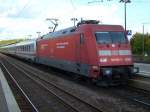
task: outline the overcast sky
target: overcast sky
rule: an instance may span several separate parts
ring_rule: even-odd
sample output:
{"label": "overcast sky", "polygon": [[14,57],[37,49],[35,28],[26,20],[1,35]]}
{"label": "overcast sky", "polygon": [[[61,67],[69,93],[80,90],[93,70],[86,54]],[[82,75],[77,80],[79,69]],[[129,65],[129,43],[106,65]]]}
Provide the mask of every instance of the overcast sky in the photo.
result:
{"label": "overcast sky", "polygon": [[[88,4],[88,2],[94,1],[92,0],[0,0],[0,40],[8,39],[21,38],[26,38],[30,37],[27,35],[32,35],[32,38],[38,37],[36,32],[40,31],[42,35],[43,34],[47,33],[49,31],[48,26],[52,27],[54,25],[47,21],[46,22],[46,18],[55,18],[59,19],[58,23],[59,23],[57,30],[68,27],[73,26],[73,22],[70,19],[74,17],[78,18],[79,21],[81,18],[86,19],[94,19],[102,21],[102,23],[107,24],[119,24],[124,26],[124,5],[123,3],[119,3],[119,0],[113,0],[111,1],[103,0],[103,2],[95,2]],[[142,32],[142,23],[144,23],[145,28],[145,32],[149,32],[150,34],[150,0],[132,0],[130,1],[132,2],[127,4],[127,29],[129,29],[133,31],[133,33],[138,32]],[[100,0],[95,0],[98,1],[102,1]]]}

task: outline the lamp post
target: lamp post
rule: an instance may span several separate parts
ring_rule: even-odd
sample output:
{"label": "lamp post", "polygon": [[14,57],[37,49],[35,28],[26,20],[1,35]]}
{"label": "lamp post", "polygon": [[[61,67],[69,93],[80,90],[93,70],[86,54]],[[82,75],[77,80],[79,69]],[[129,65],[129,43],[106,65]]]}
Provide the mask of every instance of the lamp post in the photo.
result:
{"label": "lamp post", "polygon": [[[121,0],[118,2],[123,3],[124,3],[124,27],[126,32],[126,22],[127,24],[126,20],[127,18],[126,13],[127,15],[126,9],[127,11],[126,5],[127,3],[131,3],[131,0]],[[88,2],[88,4],[100,2],[103,2],[103,0],[97,0],[99,1],[93,0],[95,1]],[[109,1],[113,1],[111,0],[106,0]]]}
{"label": "lamp post", "polygon": [[144,48],[144,22],[142,28],[143,26],[143,33],[142,46],[142,54],[144,57],[144,51],[145,53]]}
{"label": "lamp post", "polygon": [[150,24],[149,22],[144,22],[146,23],[142,23],[142,32],[143,36],[142,41],[142,54],[144,57],[145,53],[145,44],[144,39],[145,41],[144,37],[145,39],[144,35],[145,31],[145,24]]}
{"label": "lamp post", "polygon": [[131,0],[120,0],[121,3],[124,3],[124,22],[125,32],[126,30],[126,3],[131,3]]}

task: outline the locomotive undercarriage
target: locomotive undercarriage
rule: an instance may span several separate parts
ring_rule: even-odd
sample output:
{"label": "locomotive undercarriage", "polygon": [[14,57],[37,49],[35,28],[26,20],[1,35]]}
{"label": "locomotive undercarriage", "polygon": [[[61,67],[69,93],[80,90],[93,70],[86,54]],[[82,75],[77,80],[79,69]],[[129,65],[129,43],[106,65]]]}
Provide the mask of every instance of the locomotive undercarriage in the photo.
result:
{"label": "locomotive undercarriage", "polygon": [[122,85],[126,85],[129,78],[130,79],[131,79],[137,75],[135,74],[139,71],[138,68],[131,66],[118,66],[116,67],[104,67],[100,69],[101,72],[99,73],[103,74],[100,76],[103,76],[99,78],[97,82],[97,85],[103,86],[107,86]]}

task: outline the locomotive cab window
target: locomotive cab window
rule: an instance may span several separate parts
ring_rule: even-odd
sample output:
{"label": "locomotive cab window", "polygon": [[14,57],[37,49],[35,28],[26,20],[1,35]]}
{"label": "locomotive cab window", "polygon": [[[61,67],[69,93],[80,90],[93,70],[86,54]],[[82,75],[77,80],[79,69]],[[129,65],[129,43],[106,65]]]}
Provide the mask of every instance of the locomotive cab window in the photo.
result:
{"label": "locomotive cab window", "polygon": [[96,40],[98,44],[103,44],[118,43],[126,43],[127,42],[127,38],[125,36],[124,32],[96,32],[95,34]]}

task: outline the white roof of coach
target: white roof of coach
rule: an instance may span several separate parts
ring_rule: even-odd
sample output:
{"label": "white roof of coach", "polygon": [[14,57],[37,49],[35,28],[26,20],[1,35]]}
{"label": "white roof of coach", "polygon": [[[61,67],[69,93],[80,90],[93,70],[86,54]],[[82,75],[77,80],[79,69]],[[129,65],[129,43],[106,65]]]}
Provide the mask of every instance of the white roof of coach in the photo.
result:
{"label": "white roof of coach", "polygon": [[23,41],[15,44],[15,46],[21,46],[26,45],[35,44],[36,43],[36,39],[32,39],[32,40]]}
{"label": "white roof of coach", "polygon": [[36,44],[36,39],[31,39],[33,40],[28,40],[16,43],[4,46],[1,46],[0,48],[9,48],[19,46],[28,45],[32,44]]}

